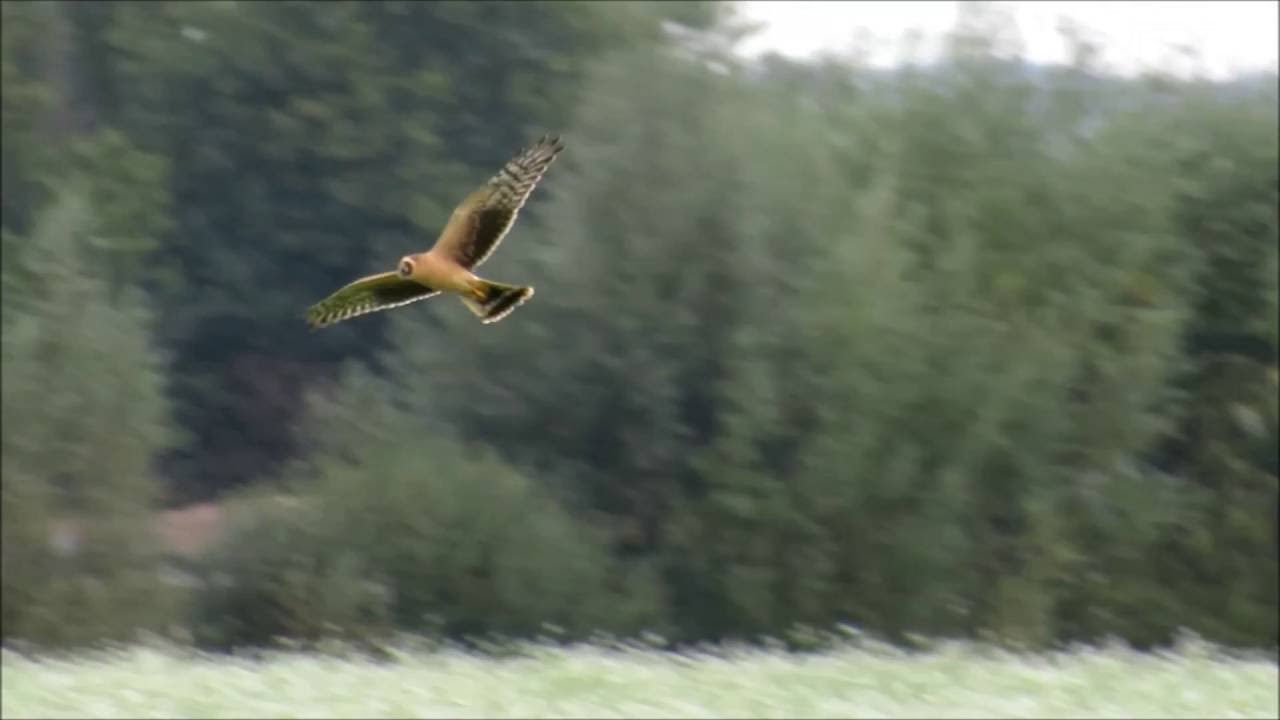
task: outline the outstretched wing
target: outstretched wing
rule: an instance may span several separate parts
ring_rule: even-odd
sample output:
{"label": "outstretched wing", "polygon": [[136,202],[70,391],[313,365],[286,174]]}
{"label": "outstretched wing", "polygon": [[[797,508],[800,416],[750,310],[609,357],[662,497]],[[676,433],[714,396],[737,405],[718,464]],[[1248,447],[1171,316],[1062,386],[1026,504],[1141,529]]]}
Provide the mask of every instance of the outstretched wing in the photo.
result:
{"label": "outstretched wing", "polygon": [[404,279],[394,272],[386,272],[361,278],[345,286],[309,308],[307,312],[307,321],[314,328],[320,328],[364,314],[393,308],[431,297],[441,292],[411,280]]}
{"label": "outstretched wing", "polygon": [[465,268],[471,269],[483,262],[499,244],[514,222],[519,211],[554,159],[564,147],[559,138],[545,136],[536,143],[520,152],[483,186],[469,195],[454,211],[433,249]]}

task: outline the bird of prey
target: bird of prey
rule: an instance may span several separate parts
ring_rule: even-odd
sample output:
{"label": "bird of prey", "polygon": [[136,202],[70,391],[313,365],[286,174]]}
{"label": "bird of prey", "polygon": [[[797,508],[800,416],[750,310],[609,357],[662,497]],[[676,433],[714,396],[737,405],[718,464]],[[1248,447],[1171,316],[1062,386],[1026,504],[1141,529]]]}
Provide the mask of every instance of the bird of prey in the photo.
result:
{"label": "bird of prey", "polygon": [[528,197],[564,146],[558,136],[545,136],[510,159],[500,171],[458,204],[431,250],[402,257],[396,270],[372,275],[355,280],[309,308],[306,320],[313,330],[364,314],[397,307],[445,293],[454,293],[484,323],[498,322],[535,293],[532,287],[506,284],[480,278],[471,271],[489,257],[510,229]]}

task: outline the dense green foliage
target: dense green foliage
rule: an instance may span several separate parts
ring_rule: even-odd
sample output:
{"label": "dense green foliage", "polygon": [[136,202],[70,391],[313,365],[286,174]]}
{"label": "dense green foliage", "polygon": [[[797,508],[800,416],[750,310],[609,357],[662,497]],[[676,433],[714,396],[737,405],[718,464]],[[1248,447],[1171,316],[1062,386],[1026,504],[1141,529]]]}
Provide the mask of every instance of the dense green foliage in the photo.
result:
{"label": "dense green foliage", "polygon": [[[147,522],[158,488],[149,464],[172,440],[162,358],[149,336],[150,312],[134,291],[114,292],[91,266],[92,248],[87,241],[96,225],[85,199],[67,192],[42,214],[22,252],[6,251],[4,270],[3,433],[3,625],[5,636],[69,643],[129,636],[136,627],[162,629],[175,618],[171,594],[155,585],[161,565]],[[48,544],[50,529],[58,530],[60,543]],[[79,552],[57,551],[74,543]]]}
{"label": "dense green foliage", "polygon": [[[100,3],[4,4],[4,403],[5,433],[5,637],[65,639],[34,611],[55,584],[99,571],[69,566],[49,575],[44,525],[67,511],[102,521],[105,585],[126,599],[157,566],[136,535],[147,503],[234,496],[225,541],[190,568],[209,586],[188,599],[192,633],[212,646],[406,631],[463,635],[657,631],[676,640],[770,635],[845,622],[903,640],[914,634],[985,635],[1029,646],[1118,635],[1139,645],[1166,644],[1184,627],[1230,645],[1276,647],[1280,482],[1277,91],[1275,74],[1226,82],[1105,75],[1088,45],[1075,40],[1072,66],[1039,69],[1005,59],[1014,39],[995,13],[965,13],[941,62],[877,71],[850,59],[744,62],[732,54],[733,16],[716,3]],[[307,333],[301,311],[340,284],[429,242],[456,201],[531,137],[561,131],[568,145],[484,275],[537,286],[538,295],[501,324],[482,326],[451,297]],[[104,635],[170,614],[103,602],[77,637]]]}

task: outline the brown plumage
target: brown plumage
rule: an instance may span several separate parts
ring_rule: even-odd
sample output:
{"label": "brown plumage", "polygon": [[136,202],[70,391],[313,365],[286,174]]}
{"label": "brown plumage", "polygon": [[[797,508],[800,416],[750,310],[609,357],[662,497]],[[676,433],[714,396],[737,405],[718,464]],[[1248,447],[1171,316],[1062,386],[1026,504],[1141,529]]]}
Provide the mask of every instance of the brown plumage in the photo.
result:
{"label": "brown plumage", "polygon": [[306,319],[313,328],[320,328],[367,313],[398,307],[446,292],[458,295],[466,306],[486,324],[500,320],[534,294],[533,287],[512,285],[486,280],[471,272],[490,256],[511,228],[525,202],[563,147],[559,137],[545,137],[517,154],[497,174],[459,203],[430,251],[403,256],[396,271],[376,274],[356,280],[309,308]]}

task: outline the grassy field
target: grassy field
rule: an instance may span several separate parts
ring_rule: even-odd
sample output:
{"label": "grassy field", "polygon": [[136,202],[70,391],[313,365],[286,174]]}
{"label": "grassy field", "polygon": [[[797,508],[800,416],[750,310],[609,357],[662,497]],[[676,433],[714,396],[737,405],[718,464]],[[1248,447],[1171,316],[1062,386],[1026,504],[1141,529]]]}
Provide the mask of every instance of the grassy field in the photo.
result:
{"label": "grassy field", "polygon": [[302,717],[685,717],[1278,717],[1278,670],[1274,660],[1228,659],[1203,647],[1166,654],[1144,654],[1113,648],[1047,655],[1020,655],[958,643],[915,656],[880,647],[858,647],[807,656],[746,650],[690,655],[586,646],[571,649],[535,648],[531,657],[494,660],[455,650],[404,652],[388,663],[303,654],[280,654],[256,661],[192,655],[173,650],[142,647],[68,660],[37,660],[5,650],[2,660],[2,717],[164,717]]}

